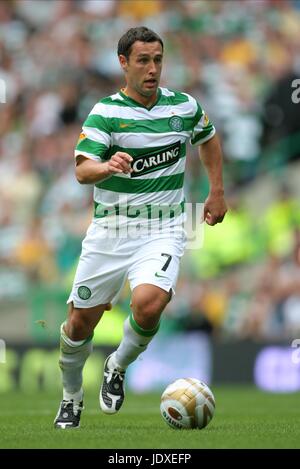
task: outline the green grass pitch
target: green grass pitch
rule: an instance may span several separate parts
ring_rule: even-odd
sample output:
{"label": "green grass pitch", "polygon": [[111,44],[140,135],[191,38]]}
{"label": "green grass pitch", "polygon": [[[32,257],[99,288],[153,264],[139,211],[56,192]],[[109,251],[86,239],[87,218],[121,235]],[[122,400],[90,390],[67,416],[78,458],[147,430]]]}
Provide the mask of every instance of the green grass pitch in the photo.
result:
{"label": "green grass pitch", "polygon": [[97,392],[85,394],[85,409],[82,415],[81,428],[72,430],[54,430],[53,421],[58,408],[60,397],[43,393],[32,395],[13,393],[1,395],[1,429],[0,448],[85,448],[134,449],[147,448],[151,449],[220,448],[300,448],[300,394],[274,394],[264,393],[252,387],[212,387],[216,400],[216,411],[213,419],[204,430],[174,430],[168,427],[161,418],[159,411],[160,398],[159,394],[134,395],[128,392],[122,410],[116,415],[105,415],[99,410]]}

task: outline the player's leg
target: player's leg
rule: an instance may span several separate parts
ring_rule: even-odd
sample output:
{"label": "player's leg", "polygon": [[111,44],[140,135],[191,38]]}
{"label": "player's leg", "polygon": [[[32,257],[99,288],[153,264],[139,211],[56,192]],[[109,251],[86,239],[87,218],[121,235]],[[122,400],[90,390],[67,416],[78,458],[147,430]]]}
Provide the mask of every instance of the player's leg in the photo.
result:
{"label": "player's leg", "polygon": [[131,363],[144,351],[159,329],[159,321],[161,314],[174,292],[179,271],[180,259],[184,252],[185,236],[182,231],[174,233],[162,233],[152,236],[146,236],[139,238],[136,244],[134,253],[130,259],[130,264],[128,270],[128,278],[132,292],[132,311],[129,317],[124,321],[124,332],[122,340],[117,350],[106,359],[104,367],[104,375],[99,397],[101,409],[107,413],[114,413],[119,410],[124,400],[124,381],[126,368]]}
{"label": "player's leg", "polygon": [[67,321],[61,325],[60,354],[59,364],[62,372],[63,392],[63,399],[54,423],[56,428],[74,428],[79,426],[80,417],[83,406],[82,371],[86,361],[92,351],[92,341],[93,331],[100,319],[104,311],[111,308],[111,304],[104,304],[89,308],[75,308],[72,301],[69,305],[69,309]]}
{"label": "player's leg", "polygon": [[179,272],[180,259],[183,253],[184,240],[170,237],[160,237],[156,238],[151,238],[137,253],[135,262],[129,272],[128,276],[132,291],[132,311],[130,315],[126,320],[124,324],[124,335],[119,347],[113,356],[117,364],[124,369],[137,358],[140,353],[144,351],[159,329],[159,322],[161,314],[174,293]]}
{"label": "player's leg", "polygon": [[138,357],[138,355],[144,351],[159,329],[159,325],[160,317],[167,304],[171,298],[171,290],[168,292],[155,285],[147,284],[142,284],[133,289],[131,307],[132,311],[124,323],[124,334],[123,339],[114,355],[115,360],[118,365],[124,369]]}
{"label": "player's leg", "polygon": [[103,383],[100,392],[100,405],[102,410],[107,413],[114,413],[119,410],[124,400],[124,381],[126,368],[144,351],[159,329],[159,321],[161,314],[174,291],[178,275],[180,259],[183,253],[183,240],[169,237],[165,238],[161,237],[144,239],[137,250],[128,272],[128,277],[132,292],[132,311],[129,317],[124,321],[124,332],[122,340],[118,348],[105,362]]}
{"label": "player's leg", "polygon": [[98,323],[101,318],[104,311],[112,307],[108,304],[84,309],[74,307],[72,301],[69,306],[69,311],[67,321],[61,327],[60,354],[59,364],[62,372],[63,386],[63,397],[67,400],[73,398],[77,399],[82,396],[82,371],[85,363],[92,350],[92,340],[94,328]]}
{"label": "player's leg", "polygon": [[146,348],[155,335],[159,328],[159,322],[161,314],[171,297],[171,291],[168,292],[155,285],[147,284],[142,284],[133,289],[131,306],[133,311],[124,323],[124,333],[123,338],[117,350],[111,355],[107,359],[104,365],[104,377],[99,397],[101,409],[106,413],[116,413],[120,408],[124,400],[124,385],[125,371],[129,364],[133,362]]}
{"label": "player's leg", "polygon": [[[68,302],[70,306],[67,320],[61,327],[60,354],[60,366],[62,371],[63,387],[63,402],[66,401],[71,412],[76,402],[76,420],[74,425],[71,418],[69,427],[78,426],[82,404],[82,373],[84,365],[92,350],[92,339],[93,331],[105,310],[110,309],[110,304],[115,302],[125,280],[128,267],[128,252],[118,254],[118,239],[112,239],[108,237],[107,230],[95,223],[91,223],[83,242],[82,251],[76,272],[71,293]],[[68,412],[58,412],[67,417],[62,423],[69,419]],[[61,429],[67,426],[57,425],[57,417],[54,424]]]}

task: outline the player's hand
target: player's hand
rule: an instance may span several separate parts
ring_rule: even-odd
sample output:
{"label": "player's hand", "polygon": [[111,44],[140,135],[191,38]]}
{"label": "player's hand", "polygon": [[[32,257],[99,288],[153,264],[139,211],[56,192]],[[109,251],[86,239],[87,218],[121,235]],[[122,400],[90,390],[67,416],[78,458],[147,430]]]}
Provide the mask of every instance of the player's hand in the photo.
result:
{"label": "player's hand", "polygon": [[227,211],[227,206],[223,194],[210,193],[207,198],[204,205],[204,211],[203,218],[206,223],[211,226],[222,222],[224,218]]}
{"label": "player's hand", "polygon": [[133,160],[133,159],[128,153],[122,152],[116,152],[110,159],[108,162],[104,163],[107,167],[108,173],[111,174],[119,173],[123,173],[127,174],[132,172],[133,171],[130,165]]}

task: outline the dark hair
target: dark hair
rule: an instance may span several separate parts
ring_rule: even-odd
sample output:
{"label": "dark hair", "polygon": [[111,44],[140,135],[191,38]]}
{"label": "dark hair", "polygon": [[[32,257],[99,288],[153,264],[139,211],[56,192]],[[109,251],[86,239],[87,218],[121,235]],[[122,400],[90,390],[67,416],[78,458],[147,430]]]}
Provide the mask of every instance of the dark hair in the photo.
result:
{"label": "dark hair", "polygon": [[141,27],[131,28],[119,39],[117,51],[118,55],[124,55],[128,61],[130,55],[132,46],[136,41],[147,42],[154,42],[158,41],[163,49],[163,42],[161,38],[153,31],[146,27],[142,26]]}

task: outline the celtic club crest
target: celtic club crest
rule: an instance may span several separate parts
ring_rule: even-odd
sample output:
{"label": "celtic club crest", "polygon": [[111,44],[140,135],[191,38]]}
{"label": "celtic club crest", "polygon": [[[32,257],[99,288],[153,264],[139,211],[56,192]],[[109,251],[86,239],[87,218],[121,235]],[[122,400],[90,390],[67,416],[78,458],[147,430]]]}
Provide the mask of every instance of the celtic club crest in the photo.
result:
{"label": "celtic club crest", "polygon": [[78,295],[81,299],[86,300],[90,298],[91,296],[91,291],[88,287],[84,286],[80,286],[78,289]]}
{"label": "celtic club crest", "polygon": [[171,129],[177,132],[179,132],[183,130],[184,126],[183,119],[179,116],[172,116],[169,120],[169,125]]}

